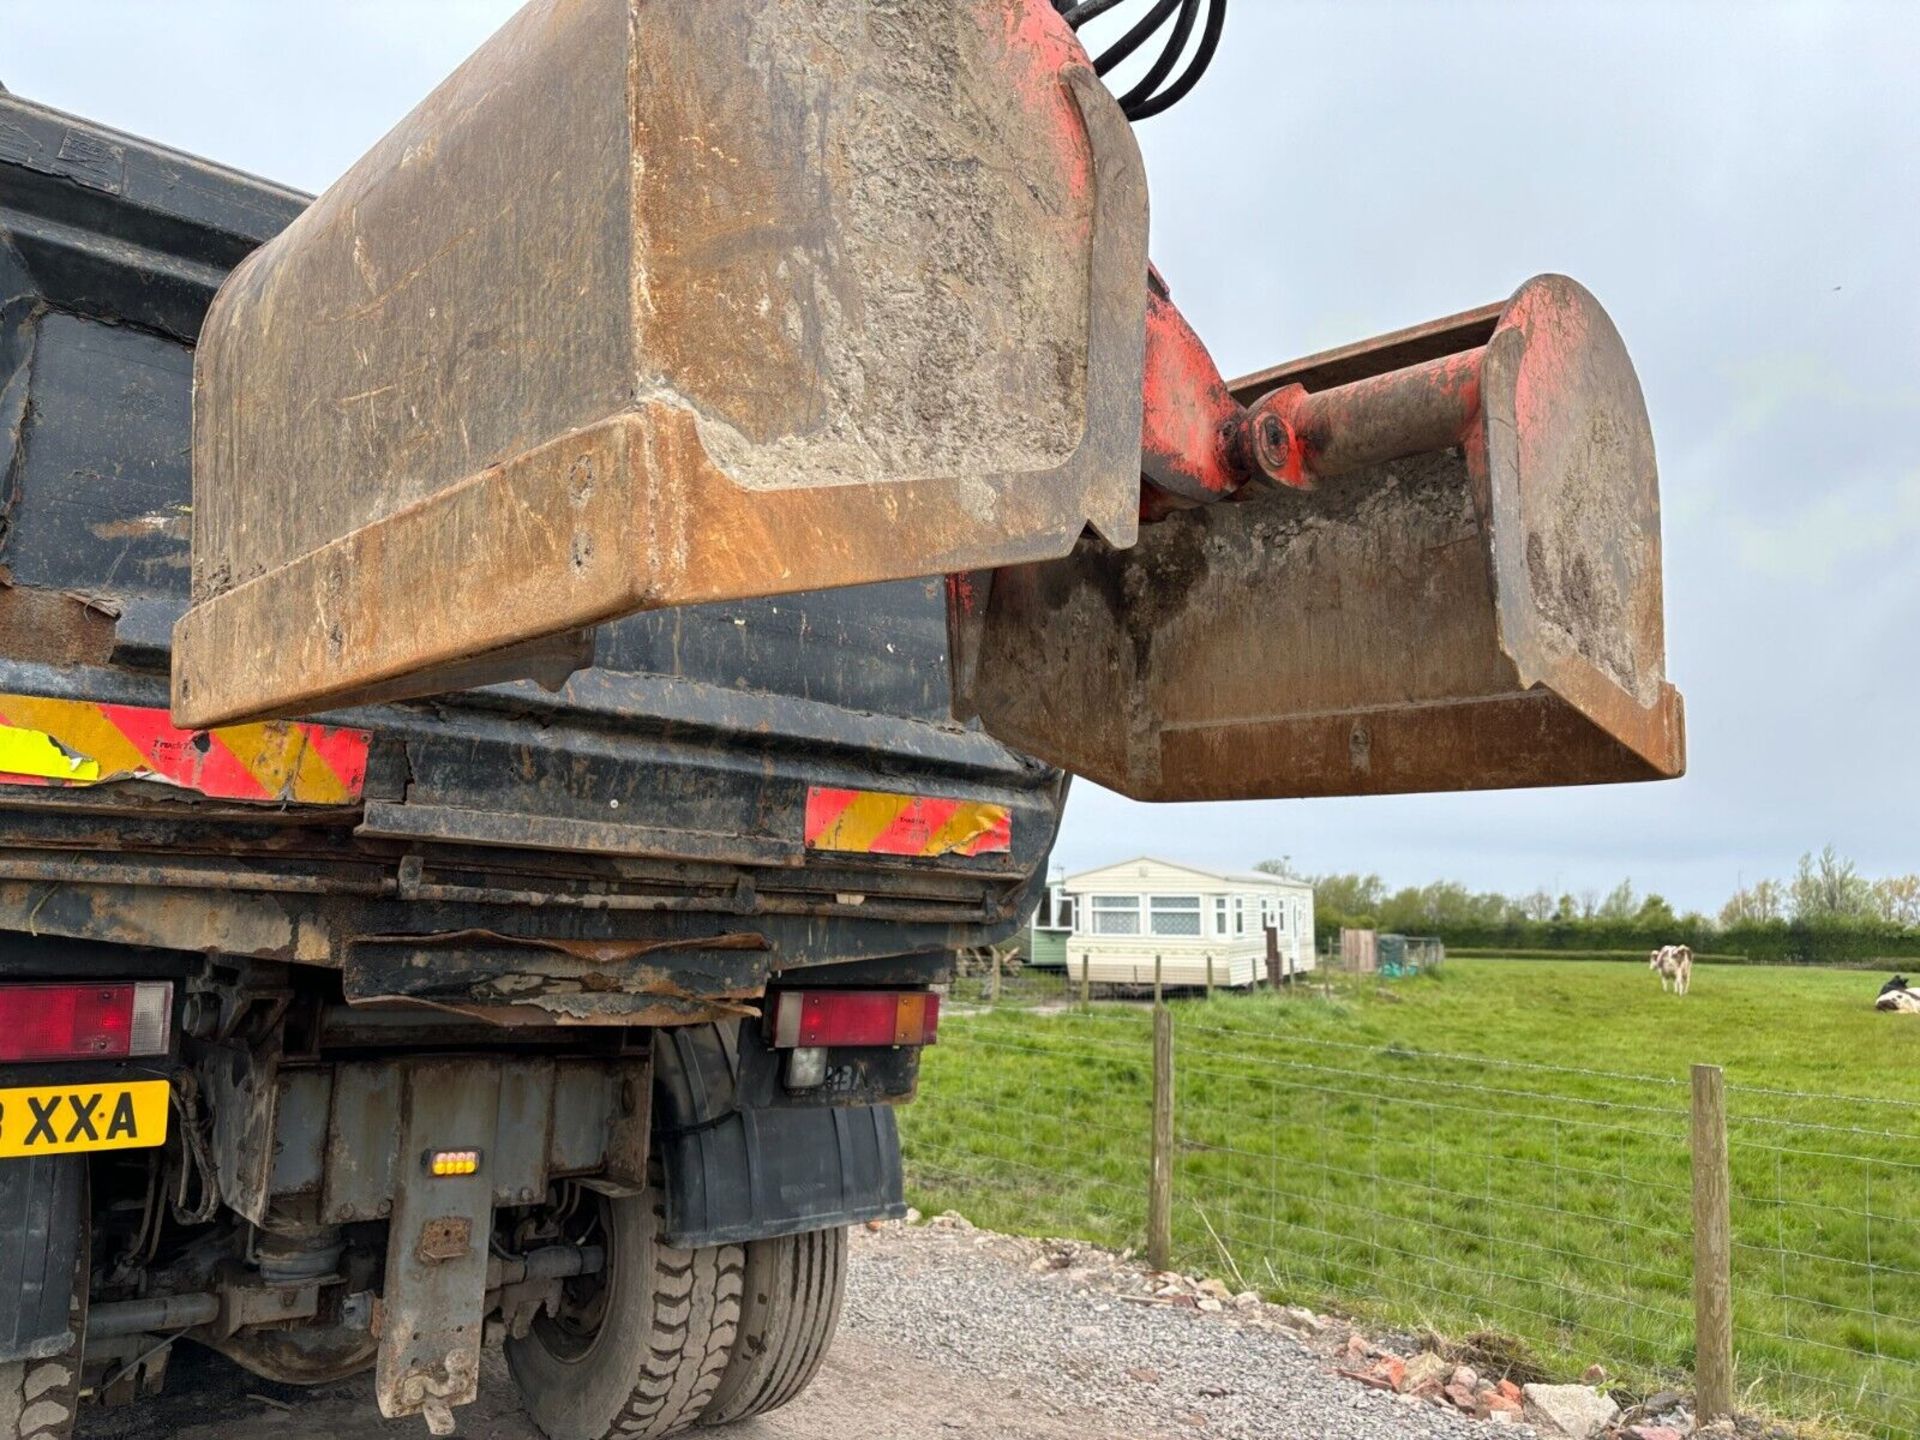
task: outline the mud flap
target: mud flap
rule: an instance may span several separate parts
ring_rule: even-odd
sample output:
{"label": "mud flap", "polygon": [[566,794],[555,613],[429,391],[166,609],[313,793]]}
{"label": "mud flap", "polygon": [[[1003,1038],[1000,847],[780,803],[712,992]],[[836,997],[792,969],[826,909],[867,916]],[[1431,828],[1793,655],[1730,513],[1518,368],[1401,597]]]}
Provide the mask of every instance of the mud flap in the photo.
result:
{"label": "mud flap", "polygon": [[660,1148],[666,1184],[668,1240],[674,1245],[692,1247],[766,1239],[876,1219],[895,1219],[905,1213],[900,1145],[895,1114],[889,1105],[863,1105],[846,1107],[735,1110],[712,1125],[661,1139]]}
{"label": "mud flap", "polygon": [[655,1144],[663,1174],[669,1242],[690,1247],[766,1239],[876,1219],[897,1218],[905,1212],[899,1135],[893,1108],[886,1103],[794,1104],[777,1082],[777,1062],[750,1027],[724,1023],[664,1030],[655,1053],[657,1131]]}
{"label": "mud flap", "polygon": [[[493,1063],[430,1060],[406,1067],[376,1371],[376,1392],[382,1414],[392,1418],[420,1413],[436,1436],[454,1433],[451,1407],[471,1403],[477,1396],[493,1200],[490,1163],[499,1111],[500,1070]],[[434,1175],[428,1159],[435,1151],[479,1151],[478,1169],[467,1175]]]}
{"label": "mud flap", "polygon": [[0,1161],[0,1296],[13,1297],[0,1308],[0,1363],[47,1359],[67,1352],[74,1342],[71,1306],[86,1217],[81,1212],[86,1166],[84,1155]]}

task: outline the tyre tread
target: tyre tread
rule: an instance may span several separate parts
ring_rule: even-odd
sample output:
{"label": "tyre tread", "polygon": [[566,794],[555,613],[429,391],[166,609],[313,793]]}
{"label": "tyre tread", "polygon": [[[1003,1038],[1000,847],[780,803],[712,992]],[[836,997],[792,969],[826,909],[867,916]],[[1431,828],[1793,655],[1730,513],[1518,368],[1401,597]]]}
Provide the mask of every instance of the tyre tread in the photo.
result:
{"label": "tyre tread", "polygon": [[741,1246],[725,1245],[688,1250],[664,1243],[665,1209],[656,1191],[654,1199],[655,1273],[658,1282],[651,1335],[634,1387],[610,1434],[620,1440],[656,1440],[689,1427],[700,1419],[722,1377],[739,1329],[745,1262]]}
{"label": "tyre tread", "polygon": [[816,1377],[837,1328],[844,1292],[848,1231],[843,1227],[748,1243],[746,1250],[746,1285],[739,1339],[726,1373],[701,1421],[707,1424],[729,1423],[773,1411],[797,1398]]}

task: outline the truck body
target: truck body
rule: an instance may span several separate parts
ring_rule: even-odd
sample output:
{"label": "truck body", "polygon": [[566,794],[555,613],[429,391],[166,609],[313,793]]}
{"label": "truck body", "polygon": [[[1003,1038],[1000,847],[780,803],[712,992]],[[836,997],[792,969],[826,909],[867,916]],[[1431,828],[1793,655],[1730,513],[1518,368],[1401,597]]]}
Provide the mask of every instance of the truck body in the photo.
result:
{"label": "truck body", "polygon": [[[620,1089],[665,1066],[665,1124],[695,1136],[667,1156],[672,1239],[686,1246],[761,1240],[900,1212],[900,1171],[890,1103],[912,1095],[917,1048],[828,1049],[821,1081],[789,1090],[753,1026],[739,1055],[744,1002],[782,991],[921,994],[947,976],[954,951],[1004,938],[1028,911],[1065,798],[1063,774],[950,719],[944,584],[925,579],[659,612],[600,626],[590,663],[556,691],[530,681],[274,724],[180,731],[166,718],[170,632],[187,604],[192,353],[204,309],[232,265],[299,215],[308,197],[18,99],[0,99],[0,986],[165,987],[165,1036],[154,1051],[46,1056],[0,1063],[0,1092],[59,1094],[59,1122],[35,1138],[17,1101],[1,1112],[0,1177],[0,1232],[40,1236],[19,1311],[0,1314],[0,1363],[66,1345],[72,1275],[91,1225],[92,1326],[85,1376],[126,1396],[159,1380],[166,1352],[148,1356],[169,1296],[219,1296],[225,1313],[199,1331],[266,1374],[313,1379],[368,1360],[380,1245],[353,1232],[388,1220],[404,1095],[436,1074],[499,1096],[440,1138],[457,1150],[522,1146],[494,1199],[519,1204],[618,1167]],[[90,1164],[66,1106],[158,1081],[165,1146],[101,1151]],[[268,1281],[300,1271],[257,1253],[261,1234],[319,1256],[278,1316],[259,1311]],[[664,1060],[648,1043],[666,1024],[684,1041]],[[747,1163],[778,1183],[730,1187]],[[196,1198],[166,1215],[183,1173]]]}

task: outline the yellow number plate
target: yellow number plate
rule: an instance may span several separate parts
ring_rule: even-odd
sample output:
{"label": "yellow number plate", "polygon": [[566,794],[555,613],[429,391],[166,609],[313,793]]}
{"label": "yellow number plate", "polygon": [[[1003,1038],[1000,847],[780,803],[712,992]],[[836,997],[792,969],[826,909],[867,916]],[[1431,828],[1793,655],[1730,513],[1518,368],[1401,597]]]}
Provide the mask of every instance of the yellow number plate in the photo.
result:
{"label": "yellow number plate", "polygon": [[0,1089],[0,1158],[161,1146],[167,1137],[170,1085],[163,1079],[127,1083]]}

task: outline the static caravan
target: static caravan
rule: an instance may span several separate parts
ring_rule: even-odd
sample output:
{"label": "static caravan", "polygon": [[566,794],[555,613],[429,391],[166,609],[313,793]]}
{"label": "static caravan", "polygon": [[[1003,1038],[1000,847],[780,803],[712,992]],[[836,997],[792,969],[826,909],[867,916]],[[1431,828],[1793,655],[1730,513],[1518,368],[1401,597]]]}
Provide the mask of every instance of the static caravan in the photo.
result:
{"label": "static caravan", "polygon": [[1214,985],[1249,989],[1266,981],[1267,929],[1273,929],[1283,975],[1303,973],[1314,967],[1312,888],[1307,883],[1261,872],[1218,872],[1148,857],[1138,858],[1069,876],[1061,888],[1070,903],[1071,925],[1065,944],[1069,977],[1109,985],[1152,985],[1157,955],[1164,986],[1205,986],[1210,962]]}
{"label": "static caravan", "polygon": [[1035,968],[1057,970],[1064,968],[1066,961],[1066,945],[1073,928],[1074,903],[1065,891],[1063,878],[1056,876],[1050,880],[1029,923],[1024,949],[1026,963]]}

